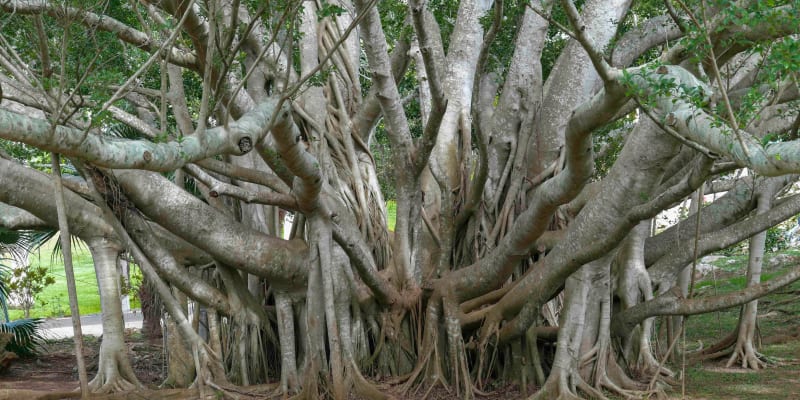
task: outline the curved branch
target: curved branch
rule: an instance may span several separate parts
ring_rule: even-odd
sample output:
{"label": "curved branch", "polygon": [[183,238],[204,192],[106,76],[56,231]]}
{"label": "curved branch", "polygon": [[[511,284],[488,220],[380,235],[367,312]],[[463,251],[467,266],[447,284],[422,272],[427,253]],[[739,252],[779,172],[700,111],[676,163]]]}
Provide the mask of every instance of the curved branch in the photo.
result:
{"label": "curved branch", "polygon": [[50,228],[52,226],[25,210],[2,203],[0,203],[0,227],[10,230],[30,230]]}
{"label": "curved branch", "polygon": [[218,127],[206,130],[202,136],[194,135],[166,143],[155,143],[143,140],[128,140],[106,137],[63,126],[51,129],[49,121],[28,117],[0,109],[0,137],[6,139],[25,143],[43,150],[57,152],[66,156],[84,159],[98,166],[108,168],[136,168],[157,171],[170,171],[181,167],[187,163],[223,154],[232,154],[241,155],[251,150],[254,144],[262,139],[270,128],[269,124],[276,102],[272,99],[261,104],[227,127]]}
{"label": "curved branch", "polygon": [[[148,35],[129,26],[107,15],[100,15],[77,8],[71,7],[66,7],[43,0],[0,0],[0,7],[4,12],[30,15],[46,14],[54,18],[60,18],[65,17],[76,20],[88,27],[95,27],[114,34],[121,40],[148,52],[155,53],[161,49],[162,43],[152,39]],[[192,54],[180,49],[172,47],[170,50],[169,61],[188,68],[196,68],[197,60]]]}
{"label": "curved branch", "polygon": [[263,234],[234,221],[190,194],[179,188],[159,174],[145,171],[117,170],[114,174],[125,194],[137,207],[143,213],[177,236],[209,253],[214,259],[233,267],[252,274],[273,280],[273,283],[293,287],[301,287],[305,285],[309,269],[306,264],[307,248],[301,241],[287,241]]}
{"label": "curved branch", "polygon": [[614,47],[611,59],[612,66],[620,67],[624,67],[629,65],[647,51],[658,45],[667,44],[671,41],[679,39],[683,34],[672,18],[667,15],[663,15],[652,18],[646,20],[636,27],[627,32],[619,39]]}
{"label": "curved branch", "polygon": [[724,309],[744,304],[764,296],[780,288],[790,284],[800,279],[800,266],[796,266],[792,270],[781,276],[760,284],[719,296],[684,299],[680,292],[680,288],[676,287],[660,296],[627,309],[614,316],[611,328],[614,335],[622,337],[628,334],[642,321],[649,317],[665,315],[695,315]]}
{"label": "curved branch", "polygon": [[[765,213],[751,217],[701,237],[698,244],[699,254],[704,255],[726,248],[792,217],[800,212],[800,195],[794,195]],[[693,255],[685,250],[689,242],[694,241],[692,237],[684,241],[679,242],[657,262],[648,269],[654,284],[665,282],[672,282],[682,268],[691,262]]]}
{"label": "curved branch", "polygon": [[505,281],[511,271],[523,257],[527,256],[536,240],[547,228],[551,221],[551,217],[560,205],[567,203],[578,195],[588,181],[594,169],[592,150],[591,132],[611,119],[626,99],[620,86],[610,85],[610,93],[604,89],[590,100],[574,110],[566,128],[565,169],[553,178],[543,183],[532,197],[532,201],[527,210],[518,217],[511,230],[492,252],[475,264],[453,272],[443,278],[441,284],[448,285],[460,300],[469,299],[493,289]]}
{"label": "curved branch", "polygon": [[270,192],[263,190],[251,190],[223,182],[216,179],[196,165],[188,164],[182,168],[199,181],[209,188],[209,196],[216,197],[223,195],[233,197],[248,203],[253,203],[277,206],[289,210],[295,211],[299,209],[296,199],[292,196],[285,194]]}

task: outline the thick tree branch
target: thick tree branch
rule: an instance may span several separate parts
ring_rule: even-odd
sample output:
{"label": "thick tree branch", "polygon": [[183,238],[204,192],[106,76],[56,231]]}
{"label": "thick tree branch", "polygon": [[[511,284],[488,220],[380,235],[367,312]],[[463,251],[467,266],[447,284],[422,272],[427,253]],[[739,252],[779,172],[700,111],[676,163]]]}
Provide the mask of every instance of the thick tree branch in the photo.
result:
{"label": "thick tree branch", "polygon": [[47,229],[52,226],[25,210],[2,203],[0,203],[0,227],[10,230],[28,230]]}
{"label": "thick tree branch", "polygon": [[411,306],[416,299],[414,296],[404,298],[397,289],[393,285],[380,275],[369,247],[360,235],[338,224],[334,219],[332,226],[332,231],[333,239],[338,243],[348,256],[366,286],[370,288],[377,302],[384,305],[393,305],[405,308]]}
{"label": "thick tree branch", "polygon": [[[730,158],[741,166],[749,167],[759,174],[767,176],[775,176],[793,173],[800,173],[800,140],[770,143],[763,145],[750,134],[744,131],[730,129],[724,122],[712,117],[692,102],[705,100],[696,98],[695,92],[707,100],[711,93],[710,89],[685,69],[675,66],[661,66],[652,73],[633,73],[630,77],[636,89],[643,90],[654,99],[657,110],[664,119],[665,124],[672,128],[688,140],[698,143],[716,154],[721,154]],[[665,92],[658,89],[658,83],[670,80],[674,87]]]}
{"label": "thick tree branch", "polygon": [[427,78],[431,97],[431,109],[423,131],[423,136],[419,139],[414,155],[414,176],[418,177],[427,165],[432,151],[437,142],[437,138],[445,113],[447,102],[445,98],[440,65],[435,54],[437,46],[435,42],[438,38],[432,37],[430,31],[427,27],[425,3],[421,0],[410,4],[413,23],[417,36]]}
{"label": "thick tree branch", "polygon": [[216,179],[196,165],[189,164],[183,167],[185,171],[209,188],[209,193],[210,197],[228,196],[251,203],[277,206],[287,210],[295,211],[299,209],[296,199],[292,196],[285,194],[270,192],[263,190],[251,190],[220,181]]}
{"label": "thick tree branch", "polygon": [[[237,269],[272,280],[274,284],[292,287],[303,287],[306,283],[308,271],[305,261],[307,254],[306,246],[300,241],[287,241],[263,234],[231,220],[225,215],[174,185],[159,174],[141,171],[117,170],[114,174],[127,197],[135,204],[140,211],[177,236],[205,251],[217,260]],[[199,226],[205,226],[213,229],[195,229]]]}
{"label": "thick tree branch", "polygon": [[51,129],[48,121],[0,110],[0,137],[6,139],[25,143],[47,151],[59,152],[67,156],[84,159],[97,166],[109,168],[135,168],[156,171],[169,171],[179,168],[187,163],[223,154],[232,154],[239,155],[249,152],[255,143],[261,140],[270,128],[269,124],[275,105],[274,99],[261,104],[228,127],[218,127],[206,130],[202,136],[195,135],[165,143],[155,143],[143,140],[127,140],[107,137],[63,126]]}
{"label": "thick tree branch", "polygon": [[[701,256],[726,248],[733,245],[792,217],[800,212],[800,195],[795,195],[774,207],[767,212],[753,216],[721,229],[702,236],[698,244],[698,251]],[[694,238],[689,237],[678,243],[658,261],[648,269],[652,280],[655,284],[672,283],[682,268],[692,261],[693,255],[684,249],[693,242]]]}
{"label": "thick tree branch", "polygon": [[[463,232],[464,226],[477,209],[482,198],[488,177],[488,141],[490,132],[485,132],[483,128],[488,124],[485,120],[488,113],[484,107],[488,105],[480,101],[482,77],[485,69],[490,47],[494,41],[502,24],[504,4],[503,0],[495,0],[494,16],[492,24],[485,36],[479,54],[473,79],[472,96],[470,104],[470,113],[472,117],[472,125],[478,150],[478,164],[474,179],[471,184],[466,203],[455,219],[454,232]],[[490,99],[494,98],[495,92],[489,93]]]}
{"label": "thick tree branch", "polygon": [[764,296],[780,288],[790,284],[800,279],[800,267],[794,267],[793,269],[781,276],[760,284],[719,296],[685,299],[677,287],[649,301],[644,302],[623,311],[614,316],[611,328],[614,335],[619,336],[624,336],[628,334],[642,321],[650,317],[664,315],[693,315],[711,312],[741,305]]}
{"label": "thick tree branch", "polygon": [[373,84],[377,91],[377,95],[387,125],[389,137],[395,152],[395,161],[400,163],[396,166],[400,171],[408,170],[411,165],[411,158],[412,146],[410,131],[397,86],[393,76],[391,64],[388,55],[386,40],[381,24],[378,12],[375,7],[368,7],[366,0],[356,0],[355,4],[360,13],[367,13],[361,21],[361,26],[365,50],[370,68],[372,72]]}
{"label": "thick tree branch", "polygon": [[[6,190],[0,190],[0,202],[25,210],[51,227],[58,227],[55,210],[55,203],[52,195],[53,185],[52,179],[40,172],[0,157],[0,187],[7,188]],[[93,235],[112,236],[113,232],[108,224],[102,218],[98,209],[94,205],[70,191],[64,191],[64,198],[68,212],[67,219],[73,235],[80,237],[88,237]]]}
{"label": "thick tree branch", "polygon": [[319,163],[316,158],[307,151],[305,144],[302,140],[300,132],[292,117],[291,108],[288,103],[284,103],[275,123],[272,133],[276,145],[276,149],[285,165],[295,177],[292,187],[292,191],[300,208],[305,212],[312,212],[319,207],[319,195],[322,188],[322,176]]}
{"label": "thick tree branch", "polygon": [[586,30],[587,28],[582,19],[576,7],[571,0],[562,0],[561,3],[571,24],[575,30],[574,34],[576,39],[588,54],[591,61],[596,71],[603,81],[605,85],[614,84],[618,75],[605,59],[601,50]]}
{"label": "thick tree branch", "polygon": [[159,235],[153,234],[153,227],[140,216],[127,211],[122,217],[124,224],[132,239],[137,242],[160,275],[188,296],[206,306],[211,307],[224,314],[233,317],[232,308],[227,296],[214,287],[198,277],[191,274],[165,249]]}
{"label": "thick tree branch", "polygon": [[[381,114],[381,104],[378,98],[378,91],[376,86],[372,86],[357,112],[352,118],[354,130],[364,141],[368,141],[370,133],[375,125]],[[390,61],[391,69],[395,84],[399,84],[408,67],[410,58],[408,54],[410,47],[409,41],[401,38],[395,45],[390,56]]]}

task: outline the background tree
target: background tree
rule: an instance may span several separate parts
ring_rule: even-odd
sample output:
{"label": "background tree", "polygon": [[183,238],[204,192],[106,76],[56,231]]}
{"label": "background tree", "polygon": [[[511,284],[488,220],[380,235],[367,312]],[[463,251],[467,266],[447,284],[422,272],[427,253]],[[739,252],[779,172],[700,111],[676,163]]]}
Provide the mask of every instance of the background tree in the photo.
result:
{"label": "background tree", "polygon": [[[800,212],[800,197],[784,194],[799,172],[797,2],[667,1],[544,1],[378,2],[368,0],[319,2],[161,1],[56,4],[45,1],[2,0],[0,137],[9,141],[2,162],[0,200],[54,226],[53,186],[31,187],[45,176],[30,167],[31,148],[65,155],[80,176],[64,180],[68,226],[110,261],[123,247],[133,255],[169,315],[168,334],[184,341],[169,348],[174,360],[192,360],[192,368],[170,369],[170,384],[193,384],[201,391],[230,383],[246,385],[280,377],[281,391],[309,397],[387,397],[369,378],[375,376],[402,377],[400,390],[406,393],[443,384],[465,399],[497,380],[528,382],[532,376],[542,387],[534,398],[604,397],[604,389],[628,397],[655,393],[663,386],[641,384],[642,379],[669,383],[672,372],[660,365],[650,341],[653,317],[703,313],[747,303],[800,277],[800,270],[724,295],[693,299],[676,287],[678,274],[698,257],[735,244]],[[647,229],[647,222],[699,190],[724,185],[727,193],[660,233]],[[120,390],[138,385],[121,353],[120,336],[100,356],[109,366],[94,379],[94,390]],[[397,224],[389,232],[378,160],[391,173]],[[107,262],[96,265],[102,293],[115,293]],[[110,331],[121,320],[117,303],[102,303]],[[555,355],[542,355],[538,338],[556,342]],[[390,163],[372,154],[388,142]],[[282,212],[295,215],[291,228],[282,226]],[[732,172],[743,169],[746,177],[730,179]]]}

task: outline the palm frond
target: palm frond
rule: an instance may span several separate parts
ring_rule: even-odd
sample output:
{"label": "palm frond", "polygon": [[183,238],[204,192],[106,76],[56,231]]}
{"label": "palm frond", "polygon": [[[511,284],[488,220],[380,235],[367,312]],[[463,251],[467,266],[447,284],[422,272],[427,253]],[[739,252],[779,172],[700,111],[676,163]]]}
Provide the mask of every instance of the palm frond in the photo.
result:
{"label": "palm frond", "polygon": [[41,325],[44,320],[40,318],[33,318],[31,319],[23,319],[0,324],[0,332],[9,333],[13,335],[13,339],[6,345],[6,350],[11,351],[22,357],[28,357],[36,355],[39,351],[44,339],[41,333]]}
{"label": "palm frond", "polygon": [[47,231],[16,231],[0,228],[0,253],[6,253],[16,259],[23,259],[27,254],[32,252],[39,248],[51,238],[55,235],[56,231],[51,230]]}
{"label": "palm frond", "polygon": [[7,299],[9,295],[8,289],[6,285],[6,276],[11,273],[11,268],[4,264],[3,261],[7,259],[4,258],[0,258],[0,307],[2,310],[4,318],[4,321],[11,321],[8,312],[8,308]]}
{"label": "palm frond", "polygon": [[[55,241],[54,247],[53,247],[51,255],[51,260],[54,264],[56,260],[61,254],[61,248],[62,248],[61,244],[60,235],[55,231],[53,237],[59,236],[59,239]],[[71,246],[73,250],[77,248],[83,248],[84,242],[77,237],[78,236],[71,235]]]}
{"label": "palm frond", "polygon": [[114,124],[109,127],[105,131],[106,135],[121,138],[134,140],[145,139],[149,139],[137,130],[127,125],[123,124]]}

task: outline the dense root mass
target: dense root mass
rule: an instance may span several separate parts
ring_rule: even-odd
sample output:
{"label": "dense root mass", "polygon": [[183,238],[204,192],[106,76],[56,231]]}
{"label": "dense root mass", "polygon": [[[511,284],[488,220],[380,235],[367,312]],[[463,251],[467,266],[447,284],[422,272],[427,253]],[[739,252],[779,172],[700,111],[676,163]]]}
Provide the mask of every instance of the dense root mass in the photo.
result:
{"label": "dense root mass", "polygon": [[[727,365],[761,370],[767,361],[757,350],[756,300],[800,278],[800,266],[760,279],[768,229],[800,214],[800,195],[791,194],[800,173],[800,120],[796,49],[800,14],[797,2],[641,2],[610,0],[516,2],[467,0],[452,2],[345,0],[271,2],[148,0],[117,7],[79,2],[3,0],[0,84],[0,254],[20,254],[31,229],[61,229],[65,245],[71,234],[89,244],[100,292],[104,335],[92,392],[112,394],[142,388],[128,360],[119,298],[131,288],[119,253],[129,254],[147,283],[144,302],[154,329],[163,316],[168,370],[164,386],[186,388],[200,397],[248,397],[240,388],[273,383],[267,396],[317,399],[434,397],[443,391],[456,398],[479,398],[492,389],[513,384],[535,400],[662,396],[677,375],[655,348],[676,354],[681,318],[745,304],[736,334],[695,356],[728,358]],[[730,292],[696,295],[703,272],[721,268],[701,261],[704,256],[749,239],[747,286]],[[668,343],[655,343],[655,326],[662,326]],[[688,214],[681,206],[694,194]],[[773,235],[769,246],[784,245]]]}

